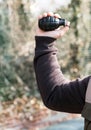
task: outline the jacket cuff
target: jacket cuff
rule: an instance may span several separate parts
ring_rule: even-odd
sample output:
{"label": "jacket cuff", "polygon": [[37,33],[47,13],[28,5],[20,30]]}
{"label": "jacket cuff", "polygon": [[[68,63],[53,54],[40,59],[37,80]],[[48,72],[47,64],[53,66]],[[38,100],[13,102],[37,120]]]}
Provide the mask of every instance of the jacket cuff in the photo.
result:
{"label": "jacket cuff", "polygon": [[55,41],[57,39],[55,38],[54,38],[46,36],[35,36],[35,40],[37,44],[38,43],[41,44],[39,43],[46,44],[44,43],[49,44]]}

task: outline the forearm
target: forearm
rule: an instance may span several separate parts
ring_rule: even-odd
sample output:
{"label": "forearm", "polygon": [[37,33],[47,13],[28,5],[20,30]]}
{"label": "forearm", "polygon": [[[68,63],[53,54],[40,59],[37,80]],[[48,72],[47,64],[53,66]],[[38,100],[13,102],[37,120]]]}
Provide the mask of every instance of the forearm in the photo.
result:
{"label": "forearm", "polygon": [[64,76],[60,70],[60,67],[58,63],[56,55],[57,51],[57,47],[56,49],[54,45],[55,43],[55,39],[47,37],[36,37],[36,46],[35,53],[34,64],[35,70],[38,86],[40,90],[41,94],[43,98],[43,99],[45,103],[48,97],[46,96],[49,96],[51,89],[53,90],[55,87],[56,86],[63,83],[64,85],[64,82],[67,82]]}
{"label": "forearm", "polygon": [[85,94],[87,86],[89,79],[89,77],[88,77],[84,79],[79,81],[79,80],[72,81],[72,82],[67,80],[62,73],[60,69],[60,67],[58,63],[56,55],[57,51],[57,50],[54,45],[55,43],[54,44],[55,39],[54,38],[44,37],[36,37],[36,47],[35,52],[34,65],[36,76],[37,81],[40,92],[43,100],[46,106],[47,106],[52,109],[59,111],[71,112],[80,113],[83,107],[84,103]]}

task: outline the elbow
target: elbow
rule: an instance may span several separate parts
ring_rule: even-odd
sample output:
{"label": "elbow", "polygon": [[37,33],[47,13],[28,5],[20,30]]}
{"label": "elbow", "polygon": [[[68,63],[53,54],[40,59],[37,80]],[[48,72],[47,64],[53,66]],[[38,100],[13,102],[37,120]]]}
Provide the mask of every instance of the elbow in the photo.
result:
{"label": "elbow", "polygon": [[55,106],[52,102],[48,101],[43,101],[44,105],[49,109],[52,110],[56,110],[55,107]]}
{"label": "elbow", "polygon": [[41,95],[42,97],[43,102],[45,106],[49,109],[56,111],[60,111],[63,109],[61,109],[63,105],[62,99],[60,99],[61,93],[61,91],[59,95],[59,91],[58,87],[54,87],[56,88],[54,89],[49,93],[48,92],[45,96],[44,94]]}
{"label": "elbow", "polygon": [[47,100],[46,100],[42,102],[44,103],[44,104],[48,109],[52,109],[52,105],[53,107],[52,103]]}
{"label": "elbow", "polygon": [[[58,111],[62,109],[60,107],[61,107],[61,103],[60,103],[60,107],[59,107],[59,103],[58,103],[56,96],[52,95],[47,98],[45,100],[43,100],[43,102],[46,107],[51,110]],[[60,109],[59,109],[60,108]]]}

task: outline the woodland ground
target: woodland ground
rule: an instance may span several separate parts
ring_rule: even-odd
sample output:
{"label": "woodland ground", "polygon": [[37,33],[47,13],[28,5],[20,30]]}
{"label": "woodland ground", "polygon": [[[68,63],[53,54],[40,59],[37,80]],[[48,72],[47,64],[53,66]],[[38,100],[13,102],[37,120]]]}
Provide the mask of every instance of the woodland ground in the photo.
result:
{"label": "woodland ground", "polygon": [[79,117],[81,116],[79,115],[65,113],[61,113],[53,111],[50,110],[45,107],[41,102],[42,101],[37,101],[37,99],[35,98],[31,99],[31,100],[26,97],[21,97],[23,98],[18,98],[13,101],[7,102],[5,102],[1,103],[0,118],[0,130],[39,130],[39,129],[47,127],[64,121],[72,119]]}

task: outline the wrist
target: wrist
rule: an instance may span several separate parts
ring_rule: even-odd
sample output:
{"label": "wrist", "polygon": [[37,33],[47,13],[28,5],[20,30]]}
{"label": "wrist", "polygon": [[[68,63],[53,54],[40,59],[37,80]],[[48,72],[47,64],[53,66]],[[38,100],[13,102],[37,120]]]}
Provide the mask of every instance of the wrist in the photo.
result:
{"label": "wrist", "polygon": [[57,39],[49,36],[37,36],[36,34],[35,39],[36,43],[40,43],[38,44],[43,43],[41,44],[45,43],[43,44],[48,44],[52,43]]}

